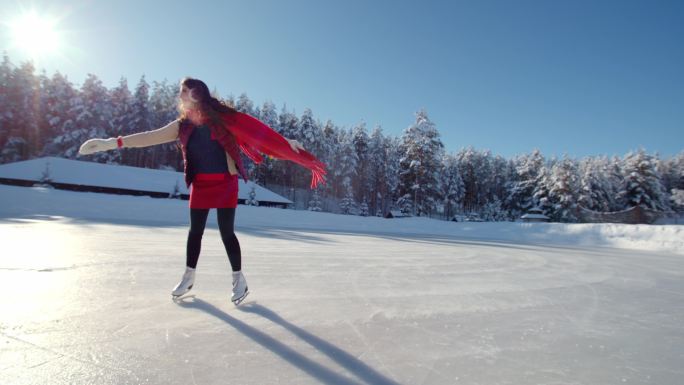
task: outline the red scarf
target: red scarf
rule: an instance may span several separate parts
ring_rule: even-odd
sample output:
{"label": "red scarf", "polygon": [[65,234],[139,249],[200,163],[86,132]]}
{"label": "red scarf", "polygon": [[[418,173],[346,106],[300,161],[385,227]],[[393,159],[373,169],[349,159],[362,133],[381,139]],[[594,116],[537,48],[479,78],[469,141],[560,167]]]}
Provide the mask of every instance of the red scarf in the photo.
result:
{"label": "red scarf", "polygon": [[258,165],[264,160],[261,153],[282,160],[290,160],[312,171],[312,177],[310,186],[313,190],[320,184],[325,184],[326,166],[310,153],[304,150],[294,151],[287,140],[281,135],[260,121],[247,114],[237,112],[229,114],[222,114],[224,125],[228,132],[217,139],[224,146],[236,163],[240,173],[246,181],[247,177],[238,152],[237,147],[246,155]]}

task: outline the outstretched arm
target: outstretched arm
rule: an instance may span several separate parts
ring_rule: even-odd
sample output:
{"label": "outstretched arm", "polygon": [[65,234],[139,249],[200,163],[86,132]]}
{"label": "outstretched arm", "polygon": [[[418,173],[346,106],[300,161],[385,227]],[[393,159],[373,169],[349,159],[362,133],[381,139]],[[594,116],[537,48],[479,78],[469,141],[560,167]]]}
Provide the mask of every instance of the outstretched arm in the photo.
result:
{"label": "outstretched arm", "polygon": [[158,129],[130,135],[126,136],[120,138],[120,145],[118,138],[98,139],[91,139],[83,143],[79,150],[79,154],[86,155],[101,151],[105,151],[115,149],[119,147],[137,148],[144,147],[171,142],[177,140],[179,129],[179,120],[174,120],[165,126]]}
{"label": "outstretched arm", "polygon": [[133,148],[138,147],[146,147],[171,142],[177,139],[179,131],[179,120],[174,120],[165,126],[158,129],[140,133],[138,133],[122,137],[123,143],[123,147],[129,147]]}
{"label": "outstretched arm", "polygon": [[326,172],[325,164],[321,162],[313,155],[304,149],[297,141],[286,139],[262,122],[244,113],[237,112],[226,116],[225,121],[228,131],[233,134],[242,151],[258,164],[263,158],[260,154],[265,154],[278,159],[290,160],[311,170],[312,174],[311,188],[315,188],[318,184],[323,183]]}

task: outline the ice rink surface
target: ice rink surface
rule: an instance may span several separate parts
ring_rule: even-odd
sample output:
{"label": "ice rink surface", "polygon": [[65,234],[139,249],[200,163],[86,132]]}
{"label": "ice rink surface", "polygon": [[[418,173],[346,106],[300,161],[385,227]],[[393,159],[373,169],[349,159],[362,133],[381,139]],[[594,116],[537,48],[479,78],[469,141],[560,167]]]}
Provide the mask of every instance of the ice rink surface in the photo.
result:
{"label": "ice rink surface", "polygon": [[[236,225],[243,252],[243,267],[252,293],[239,308],[230,304],[230,268],[212,215],[204,239],[195,286],[188,297],[176,304],[169,294],[183,273],[187,226],[179,221],[185,211],[183,203],[147,198],[150,221],[118,217],[84,198],[81,210],[57,192],[47,192],[55,207],[37,202],[33,209],[4,206],[0,212],[0,287],[2,291],[0,323],[0,383],[5,384],[317,384],[681,384],[684,377],[684,264],[682,255],[674,252],[547,244],[484,237],[481,230],[477,239],[435,231],[349,231],[350,226],[316,223],[298,228],[271,225],[285,210],[238,207],[242,217]],[[153,214],[170,204],[178,206],[179,220]],[[74,214],[100,208],[104,214],[88,218]],[[99,194],[65,193],[102,199]]]}

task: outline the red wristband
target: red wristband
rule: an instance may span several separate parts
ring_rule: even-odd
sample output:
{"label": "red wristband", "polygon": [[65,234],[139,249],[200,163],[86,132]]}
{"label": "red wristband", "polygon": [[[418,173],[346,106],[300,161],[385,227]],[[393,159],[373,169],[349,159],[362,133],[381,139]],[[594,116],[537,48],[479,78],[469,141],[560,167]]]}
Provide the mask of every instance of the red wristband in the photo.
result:
{"label": "red wristband", "polygon": [[122,136],[118,136],[117,139],[117,146],[118,148],[122,148],[123,146],[123,140]]}

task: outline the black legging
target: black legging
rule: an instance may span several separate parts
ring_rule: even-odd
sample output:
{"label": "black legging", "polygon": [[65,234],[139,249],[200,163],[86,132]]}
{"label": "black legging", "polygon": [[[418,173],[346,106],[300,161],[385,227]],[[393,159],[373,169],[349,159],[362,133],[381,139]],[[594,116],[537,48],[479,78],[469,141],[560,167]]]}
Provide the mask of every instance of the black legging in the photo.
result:
{"label": "black legging", "polygon": [[[235,208],[217,208],[217,216],[220,233],[233,271],[241,271],[241,252],[239,242],[234,232],[234,228]],[[187,244],[186,263],[188,267],[196,268],[201,248],[201,242],[209,211],[209,209],[190,209],[190,227]]]}

